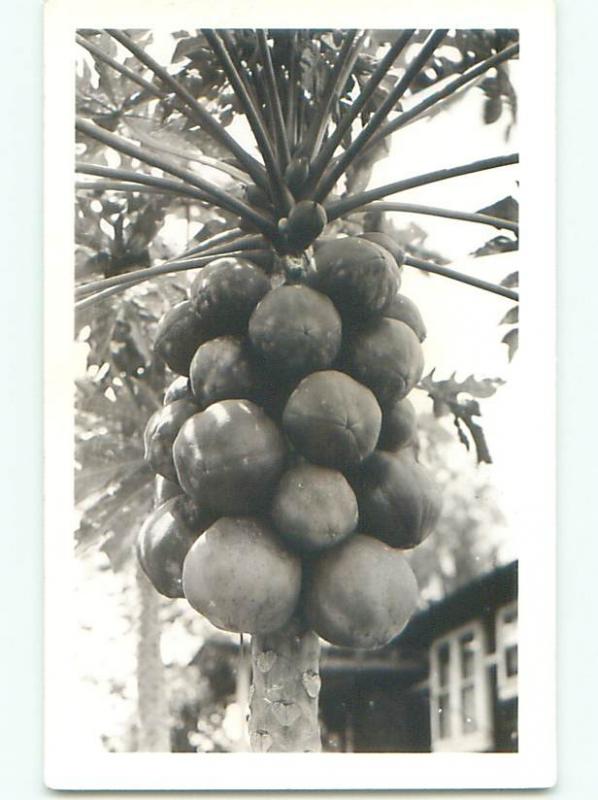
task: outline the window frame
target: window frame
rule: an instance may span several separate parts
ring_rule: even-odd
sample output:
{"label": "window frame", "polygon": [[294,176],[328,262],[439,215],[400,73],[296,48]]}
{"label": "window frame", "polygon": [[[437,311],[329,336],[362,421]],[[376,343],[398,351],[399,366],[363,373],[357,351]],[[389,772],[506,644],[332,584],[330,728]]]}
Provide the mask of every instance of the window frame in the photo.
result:
{"label": "window frame", "polygon": [[[518,605],[516,599],[498,608],[496,613],[495,622],[497,693],[499,700],[504,701],[518,697],[518,672],[510,677],[507,673],[507,650],[514,645],[518,648]],[[504,623],[505,616],[515,611],[517,615],[515,623]]]}
{"label": "window frame", "polygon": [[[490,685],[487,660],[487,642],[484,628],[480,620],[474,620],[433,641],[430,648],[430,677],[429,681],[430,697],[431,749],[435,752],[482,752],[492,747],[494,739]],[[462,703],[462,689],[473,686],[475,708],[476,730],[468,732],[464,729],[464,719]],[[475,644],[473,666],[473,671],[470,677],[464,677],[461,668],[461,655],[460,644],[464,636],[472,634]],[[440,736],[439,705],[439,698],[448,694],[449,707],[457,712],[451,715],[451,725],[448,736]],[[448,644],[449,658],[448,685],[440,684],[439,655],[440,649]]]}

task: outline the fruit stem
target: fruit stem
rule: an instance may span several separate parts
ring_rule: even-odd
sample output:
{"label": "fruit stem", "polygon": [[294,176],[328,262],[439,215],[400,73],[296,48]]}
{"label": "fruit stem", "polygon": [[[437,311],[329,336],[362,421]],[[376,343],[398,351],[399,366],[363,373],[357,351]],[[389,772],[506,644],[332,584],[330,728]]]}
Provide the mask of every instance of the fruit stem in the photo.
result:
{"label": "fruit stem", "polygon": [[408,266],[455,280],[505,297],[518,302],[519,298],[518,293],[503,286],[491,283],[477,278],[425,260],[410,256],[405,257],[404,264]]}
{"label": "fruit stem", "polygon": [[519,162],[519,156],[516,152],[508,155],[479,160],[471,163],[451,168],[437,170],[410,178],[384,185],[343,199],[326,205],[326,209],[329,222],[334,220],[357,208],[364,206],[368,202],[378,200],[389,195],[424,185],[486,170],[515,164]]}
{"label": "fruit stem", "polygon": [[274,119],[274,127],[280,167],[283,172],[290,160],[290,153],[288,140],[282,110],[279,92],[276,83],[270,51],[268,44],[265,30],[257,29],[257,35],[258,45],[264,72],[267,90],[267,98],[272,107]]}
{"label": "fruit stem", "polygon": [[281,630],[271,634],[252,636],[252,659],[253,681],[250,696],[249,736],[252,750],[259,752],[320,752],[321,742],[318,715],[318,700],[320,688],[319,662],[320,646],[319,637],[294,618]]}
{"label": "fruit stem", "polygon": [[165,192],[171,192],[198,200],[205,203],[211,203],[211,199],[204,193],[181,182],[129,170],[115,169],[99,165],[78,162],[76,166],[76,173],[104,177],[118,181],[126,181],[121,186],[128,187],[138,183],[136,191],[143,191],[146,186],[150,190]]}
{"label": "fruit stem", "polygon": [[518,223],[504,219],[480,213],[465,212],[423,205],[404,203],[374,202],[353,210],[359,212],[400,212],[427,215],[472,222],[491,226],[500,229],[508,230],[518,235],[519,229]]}
{"label": "fruit stem", "polygon": [[360,48],[366,35],[364,32],[354,47],[352,46],[357,34],[357,30],[349,30],[344,39],[340,51],[330,72],[316,111],[301,145],[299,150],[300,154],[311,159],[319,148],[327,125],[334,100],[338,98],[345,84],[359,54]]}
{"label": "fruit stem", "polygon": [[463,86],[472,81],[490,69],[518,54],[520,45],[516,43],[507,47],[498,53],[473,66],[449,82],[442,88],[431,94],[416,105],[406,111],[401,113],[394,119],[386,123],[372,138],[368,146],[373,146],[382,139],[409,123],[433,106],[452,95]]}
{"label": "fruit stem", "polygon": [[[136,284],[164,275],[188,270],[203,266],[214,259],[214,253],[191,259],[174,259],[157,266],[83,284],[76,289],[76,296],[87,294],[94,294],[74,304],[76,308],[80,309],[98,300],[124,290]],[[225,255],[247,255],[264,254],[266,250],[230,250]],[[107,289],[114,289],[108,295]],[[95,294],[96,290],[100,294]]]}
{"label": "fruit stem", "polygon": [[266,190],[267,186],[266,174],[263,166],[240,146],[236,141],[215,118],[212,114],[205,110],[201,105],[185,87],[138,45],[125,32],[114,29],[107,29],[108,34],[127,49],[165,85],[170,88],[183,104],[181,110],[187,117],[197,123],[216,141],[234,155],[251,176],[258,186]]}
{"label": "fruit stem", "polygon": [[309,179],[306,187],[308,192],[312,190],[321,178],[323,173],[341,142],[343,137],[359,114],[368,102],[376,89],[387,73],[394,62],[407,45],[415,29],[404,30],[392,45],[369,78],[363,89],[355,101],[340,119],[335,129],[315,158],[312,165],[312,174]]}
{"label": "fruit stem", "polygon": [[220,35],[215,31],[208,29],[203,29],[203,33],[219,60],[232,88],[240,103],[254,136],[256,143],[264,161],[267,171],[271,194],[275,204],[284,208],[285,198],[283,187],[283,179],[276,158],[272,142],[267,131],[260,111],[253,99]]}
{"label": "fruit stem", "polygon": [[367,124],[328,172],[324,174],[315,191],[314,199],[320,202],[329,194],[342,174],[348,169],[374,135],[379,129],[382,122],[396,105],[407,90],[416,76],[424,66],[448,32],[447,28],[433,31],[417,55],[409,64],[404,73],[369,120]]}
{"label": "fruit stem", "polygon": [[177,166],[155,155],[149,154],[144,150],[125,139],[115,135],[79,117],[76,122],[77,130],[116,150],[139,160],[147,165],[156,167],[180,179],[203,192],[212,204],[226,209],[253,224],[266,235],[276,236],[276,228],[272,221],[232,195],[207,181],[203,179],[197,174]]}

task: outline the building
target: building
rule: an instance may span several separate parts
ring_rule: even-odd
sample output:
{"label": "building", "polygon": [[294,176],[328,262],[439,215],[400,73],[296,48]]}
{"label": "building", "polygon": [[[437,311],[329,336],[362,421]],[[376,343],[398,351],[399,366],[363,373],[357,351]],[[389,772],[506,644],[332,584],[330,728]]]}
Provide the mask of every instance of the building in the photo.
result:
{"label": "building", "polygon": [[325,648],[321,663],[322,687],[320,703],[325,749],[355,752],[509,752],[516,751],[518,738],[517,649],[517,561],[484,575],[414,616],[400,636],[383,650],[361,653],[335,648]]}

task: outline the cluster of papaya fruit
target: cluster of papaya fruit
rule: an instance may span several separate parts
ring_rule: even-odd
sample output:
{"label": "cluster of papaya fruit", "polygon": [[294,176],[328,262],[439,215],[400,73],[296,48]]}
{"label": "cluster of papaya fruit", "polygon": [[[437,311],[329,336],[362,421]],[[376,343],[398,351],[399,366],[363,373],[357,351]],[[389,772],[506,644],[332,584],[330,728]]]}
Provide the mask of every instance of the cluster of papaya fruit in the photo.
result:
{"label": "cluster of papaya fruit", "polygon": [[316,242],[314,268],[303,273],[301,284],[276,280],[250,261],[231,257],[217,258],[199,271],[187,300],[172,308],[160,322],[154,347],[178,376],[165,393],[164,406],[149,419],[145,434],[146,459],[158,476],[157,505],[142,527],[136,544],[140,563],[157,590],[168,597],[183,597],[215,626],[230,631],[262,635],[280,629],[297,613],[326,641],[345,647],[374,648],[385,645],[404,627],[417,605],[417,583],[403,551],[418,545],[432,530],[440,512],[440,498],[434,483],[415,457],[416,415],[407,395],[422,376],[425,328],[417,307],[400,292],[402,253],[393,240],[379,233]]}

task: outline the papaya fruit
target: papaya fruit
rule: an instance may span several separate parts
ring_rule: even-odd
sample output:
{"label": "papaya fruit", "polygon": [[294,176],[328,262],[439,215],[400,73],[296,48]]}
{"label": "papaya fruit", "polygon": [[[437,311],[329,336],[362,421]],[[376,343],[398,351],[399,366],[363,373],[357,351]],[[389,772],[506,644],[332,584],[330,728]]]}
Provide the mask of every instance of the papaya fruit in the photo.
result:
{"label": "papaya fruit", "polygon": [[163,405],[167,405],[176,400],[182,399],[193,400],[193,396],[191,390],[188,377],[181,375],[174,379],[166,389],[163,400]]}
{"label": "papaya fruit", "polygon": [[162,318],[157,329],[154,344],[154,350],[165,362],[172,371],[183,376],[188,376],[190,363],[193,356],[198,346],[210,337],[205,326],[196,314],[190,301],[182,301],[170,309]]}
{"label": "papaya fruit", "polygon": [[370,388],[376,396],[382,407],[403,398],[416,384],[422,376],[424,364],[423,353],[420,343],[412,329],[403,322],[385,317],[369,323],[366,327],[354,333],[348,340],[345,354],[347,371],[357,380]]}
{"label": "papaya fruit", "polygon": [[[395,260],[396,264],[399,268],[403,265],[405,257],[405,253],[396,240],[387,234],[380,232],[370,231],[358,235],[358,238],[362,238],[372,242],[382,247],[390,253]],[[399,284],[400,282],[400,273],[399,271],[398,276]]]}
{"label": "papaya fruit", "polygon": [[360,469],[358,483],[354,485],[359,503],[360,523],[363,529],[393,547],[407,549],[417,546],[432,532],[438,521],[442,506],[440,491],[425,468],[417,462],[409,448],[395,453],[376,451]]}
{"label": "papaya fruit", "polygon": [[323,206],[311,200],[302,200],[292,207],[286,220],[286,224],[283,231],[285,239],[286,248],[289,253],[300,253],[310,246],[315,239],[320,235],[327,223],[327,215]]}
{"label": "papaya fruit", "polygon": [[397,293],[392,300],[385,312],[385,316],[402,322],[409,326],[413,330],[420,342],[425,340],[427,333],[425,324],[419,310],[413,301],[403,294]]}
{"label": "papaya fruit", "polygon": [[396,401],[383,411],[381,432],[377,447],[382,450],[395,451],[411,443],[416,435],[417,421],[415,408],[408,398]]}
{"label": "papaya fruit", "polygon": [[307,619],[312,629],[328,642],[342,647],[376,649],[389,643],[403,630],[417,606],[418,590],[416,579],[404,555],[369,535],[357,534],[335,548],[320,555],[311,566],[306,582],[305,603]]}
{"label": "papaya fruit", "polygon": [[292,548],[304,553],[311,553],[332,547],[348,537],[356,528],[358,520],[358,509],[356,497],[345,477],[339,471],[303,462],[285,472],[278,485],[271,505],[271,517],[279,534]]}
{"label": "papaya fruit", "polygon": [[199,412],[198,406],[192,401],[182,399],[174,401],[155,412],[149,419],[145,429],[144,436],[145,461],[156,473],[173,482],[178,482],[177,475],[174,464],[172,450],[173,444],[181,427],[186,420]]}
{"label": "papaya fruit", "polygon": [[375,243],[356,237],[347,237],[332,241],[317,249],[315,255],[316,271],[310,285],[329,296],[343,317],[355,320],[363,320],[382,314],[392,298],[398,290],[397,267],[394,259],[389,252]]}
{"label": "papaya fruit", "polygon": [[305,183],[309,177],[310,169],[310,163],[308,157],[299,156],[291,159],[285,170],[284,175],[285,182],[288,188],[294,197],[299,197]]}
{"label": "papaya fruit", "polygon": [[344,373],[332,370],[315,372],[303,379],[290,396],[283,413],[283,429],[298,452],[313,463],[341,470],[357,465],[373,451],[380,433],[382,413],[372,392]]}
{"label": "papaya fruit", "polygon": [[232,399],[216,402],[192,417],[181,428],[173,445],[173,456],[179,483],[185,492],[199,504],[219,515],[250,514],[260,509],[269,498],[284,468],[286,453],[284,437],[273,421],[253,401]]}
{"label": "papaya fruit", "polygon": [[144,572],[159,593],[170,598],[183,598],[182,578],[183,562],[190,548],[199,535],[214,522],[214,518],[196,508],[194,512],[190,512],[188,499],[181,496],[171,499],[156,508],[143,524],[137,537],[136,548],[138,560]]}
{"label": "papaya fruit", "polygon": [[203,409],[214,402],[226,399],[258,399],[261,392],[261,383],[260,376],[251,356],[249,343],[245,337],[237,336],[223,336],[209,340],[198,348],[190,365],[190,381],[195,402]]}
{"label": "papaya fruit", "polygon": [[222,517],[202,534],[188,552],[183,565],[183,592],[190,605],[217,627],[227,631],[252,634],[266,634],[279,629],[289,621],[297,606],[301,587],[302,568],[300,558],[286,549],[266,521],[253,517]]}
{"label": "papaya fruit", "polygon": [[305,286],[294,285],[277,287],[266,294],[256,307],[249,321],[249,336],[253,346],[266,365],[287,376],[298,378],[318,369],[324,369],[332,363],[340,349],[342,334],[341,319],[332,302],[324,295]]}
{"label": "papaya fruit", "polygon": [[201,268],[191,287],[191,302],[196,313],[210,334],[209,338],[230,334],[243,333],[246,329],[249,318],[258,301],[270,290],[270,282],[266,274],[258,267],[243,259],[230,257],[218,258]]}
{"label": "papaya fruit", "polygon": [[164,503],[168,500],[179,495],[182,495],[182,490],[178,484],[178,482],[171,481],[158,474],[154,481],[154,498],[156,506],[162,505]]}

